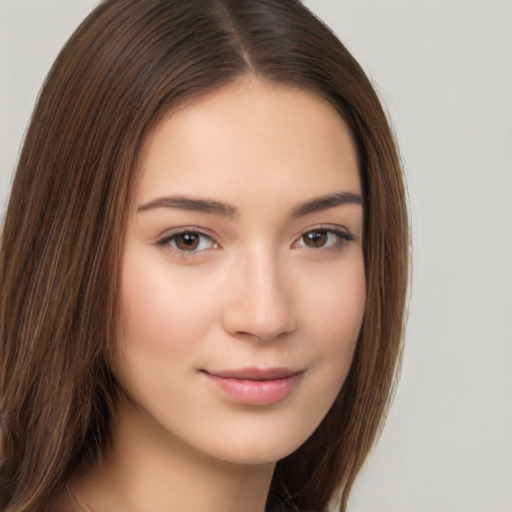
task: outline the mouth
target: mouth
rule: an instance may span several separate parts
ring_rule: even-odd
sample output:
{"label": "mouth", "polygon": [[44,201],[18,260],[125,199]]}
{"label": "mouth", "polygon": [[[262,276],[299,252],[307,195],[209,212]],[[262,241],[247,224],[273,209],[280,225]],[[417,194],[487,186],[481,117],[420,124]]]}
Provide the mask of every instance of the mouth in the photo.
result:
{"label": "mouth", "polygon": [[216,386],[226,398],[237,403],[251,405],[268,405],[282,401],[293,393],[302,380],[304,370],[296,370],[284,368],[240,368],[242,369],[212,370],[201,370],[212,384]]}

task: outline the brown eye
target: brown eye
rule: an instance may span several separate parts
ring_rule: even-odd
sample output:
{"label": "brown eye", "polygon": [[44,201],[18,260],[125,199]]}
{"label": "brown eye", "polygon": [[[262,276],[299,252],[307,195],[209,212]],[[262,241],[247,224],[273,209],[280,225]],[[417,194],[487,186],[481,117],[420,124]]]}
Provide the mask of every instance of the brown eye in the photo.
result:
{"label": "brown eye", "polygon": [[354,240],[354,237],[348,233],[344,231],[336,229],[319,228],[317,229],[313,229],[303,234],[298,241],[298,246],[313,249],[330,249],[341,248],[347,242]]}
{"label": "brown eye", "polygon": [[174,234],[166,238],[159,242],[159,245],[169,245],[178,251],[190,253],[197,252],[215,247],[215,242],[208,236],[201,233],[190,231],[183,231],[183,232]]}
{"label": "brown eye", "polygon": [[320,248],[324,246],[327,242],[329,233],[324,230],[318,230],[316,231],[311,231],[305,234],[302,238],[305,246],[311,248]]}
{"label": "brown eye", "polygon": [[196,250],[199,246],[200,240],[200,236],[195,233],[190,233],[186,232],[188,233],[184,233],[174,236],[174,244],[177,249],[184,251],[192,251]]}

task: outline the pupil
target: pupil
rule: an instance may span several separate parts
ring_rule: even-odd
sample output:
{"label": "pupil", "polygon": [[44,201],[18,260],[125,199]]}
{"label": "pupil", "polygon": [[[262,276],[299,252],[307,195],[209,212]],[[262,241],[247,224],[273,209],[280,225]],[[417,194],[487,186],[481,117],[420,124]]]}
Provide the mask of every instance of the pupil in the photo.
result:
{"label": "pupil", "polygon": [[176,243],[179,249],[185,250],[189,251],[197,248],[199,244],[199,235],[192,233],[185,233],[179,236]]}
{"label": "pupil", "polygon": [[311,232],[306,235],[306,245],[310,246],[311,247],[322,247],[326,242],[327,233],[321,231],[317,231],[315,232]]}

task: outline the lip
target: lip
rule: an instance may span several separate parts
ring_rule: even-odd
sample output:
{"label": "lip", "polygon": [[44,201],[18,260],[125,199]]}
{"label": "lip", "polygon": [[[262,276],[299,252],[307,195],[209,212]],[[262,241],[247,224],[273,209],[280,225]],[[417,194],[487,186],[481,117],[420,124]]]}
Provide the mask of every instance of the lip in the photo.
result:
{"label": "lip", "polygon": [[216,385],[226,397],[237,403],[251,405],[268,405],[279,402],[290,396],[297,387],[302,379],[305,370],[295,370],[284,368],[243,368],[235,369],[202,371],[212,383]]}

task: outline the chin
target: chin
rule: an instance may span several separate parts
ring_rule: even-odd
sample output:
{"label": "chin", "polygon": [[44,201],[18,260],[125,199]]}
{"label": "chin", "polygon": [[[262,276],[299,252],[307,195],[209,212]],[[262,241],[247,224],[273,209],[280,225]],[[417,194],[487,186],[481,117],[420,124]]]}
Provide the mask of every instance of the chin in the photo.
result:
{"label": "chin", "polygon": [[323,419],[325,415],[293,414],[291,418],[274,417],[270,414],[266,417],[258,417],[258,413],[253,413],[244,421],[232,422],[230,429],[225,425],[210,429],[203,445],[198,437],[195,441],[197,448],[215,458],[230,463],[244,465],[255,465],[275,463],[291,454],[307,441]]}

